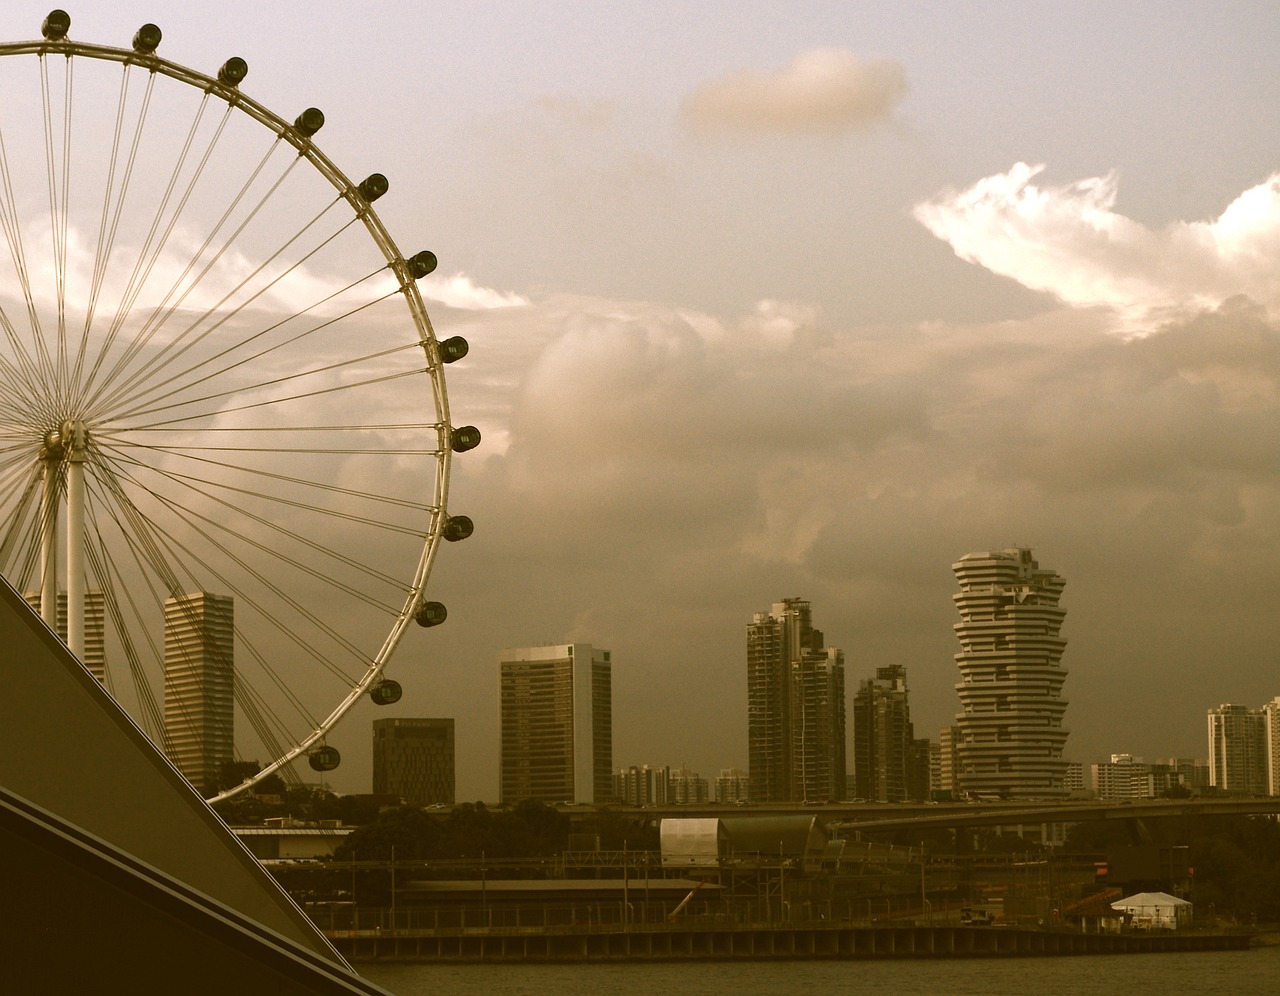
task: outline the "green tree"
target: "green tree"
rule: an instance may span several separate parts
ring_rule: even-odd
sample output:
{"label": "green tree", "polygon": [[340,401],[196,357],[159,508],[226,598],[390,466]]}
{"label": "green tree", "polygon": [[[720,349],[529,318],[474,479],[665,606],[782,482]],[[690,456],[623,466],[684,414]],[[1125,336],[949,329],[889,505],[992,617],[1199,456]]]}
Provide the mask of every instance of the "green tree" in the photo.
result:
{"label": "green tree", "polygon": [[374,822],[358,827],[336,848],[334,856],[338,861],[361,860],[391,860],[393,849],[396,860],[419,860],[439,856],[442,832],[438,822],[418,809],[406,806],[384,811]]}

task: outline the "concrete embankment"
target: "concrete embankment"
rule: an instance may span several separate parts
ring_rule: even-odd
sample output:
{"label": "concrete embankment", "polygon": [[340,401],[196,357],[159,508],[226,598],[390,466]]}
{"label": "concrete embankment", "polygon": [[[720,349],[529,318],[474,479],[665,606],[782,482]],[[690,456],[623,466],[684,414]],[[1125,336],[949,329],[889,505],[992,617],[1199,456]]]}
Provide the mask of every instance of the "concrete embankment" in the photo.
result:
{"label": "concrete embankment", "polygon": [[1156,933],[1089,934],[1003,927],[824,925],[823,926],[776,926],[691,929],[571,930],[524,928],[506,930],[464,929],[449,931],[329,931],[328,936],[343,954],[353,961],[494,962],[545,962],[716,959],[827,959],[1051,956],[1192,951],[1241,950],[1255,941],[1252,932],[1197,931]]}

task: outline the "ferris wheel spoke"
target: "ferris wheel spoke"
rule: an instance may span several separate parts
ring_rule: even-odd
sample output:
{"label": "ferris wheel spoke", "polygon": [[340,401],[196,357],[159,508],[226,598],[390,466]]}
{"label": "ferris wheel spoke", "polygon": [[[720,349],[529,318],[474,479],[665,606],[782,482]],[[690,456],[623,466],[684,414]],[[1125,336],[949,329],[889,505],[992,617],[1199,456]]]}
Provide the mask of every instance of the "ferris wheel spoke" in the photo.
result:
{"label": "ferris wheel spoke", "polygon": [[[193,333],[180,349],[145,371],[145,377],[134,377],[113,395],[104,399],[104,406],[116,409],[145,402],[151,404],[173,395],[176,391],[156,396],[156,392],[174,383],[189,388],[269,355],[336,324],[386,300],[399,291],[391,290],[325,322],[248,355],[242,353],[251,343],[326,304],[386,270],[384,266],[317,300],[260,331],[161,379],[159,375],[171,364],[199,345],[305,264],[310,257],[325,247],[354,224],[354,218],[308,254],[281,272],[234,308],[195,335],[199,320],[181,334]],[[197,379],[191,375],[212,365],[227,361],[228,357],[234,360],[215,367]],[[246,285],[252,274],[228,295],[229,297]]]}
{"label": "ferris wheel spoke", "polygon": [[[86,381],[83,396],[90,407],[97,403],[99,395],[110,388],[114,381],[125,373],[187,299],[218,264],[234,242],[270,197],[285,181],[300,160],[294,159],[287,163],[281,173],[241,223],[212,255],[206,258],[208,251],[281,147],[281,141],[278,137],[270,146],[229,203],[203,243],[193,254],[161,300],[145,319],[137,333],[101,384],[95,386],[93,376]],[[104,365],[107,352],[112,348],[123,326],[122,318],[108,332],[99,361],[100,366]],[[204,266],[192,275],[204,258]]]}
{"label": "ferris wheel spoke", "polygon": [[[280,604],[286,606],[297,616],[326,636],[355,660],[365,660],[362,651],[257,567],[209,534],[201,523],[210,524],[208,519],[153,491],[148,493],[197,537],[205,540],[210,550],[215,551],[244,578],[252,580]],[[136,525],[144,521],[147,535],[162,540],[169,557],[185,565],[196,565],[205,573],[215,578],[231,592],[262,613],[263,618],[274,618],[264,603],[226,570],[215,565],[211,558],[197,552],[189,541],[184,540],[171,529],[163,528],[154,517],[145,517],[132,501],[127,501],[132,513],[130,520]],[[276,625],[293,639],[295,644],[307,650],[315,661],[338,674],[343,673],[329,658],[277,617]],[[110,490],[117,496],[124,495],[118,476],[113,473],[104,476],[115,484]],[[274,560],[289,564],[289,559],[276,554]],[[175,595],[182,591],[179,585],[171,589]],[[194,574],[188,566],[186,572]]]}
{"label": "ferris wheel spoke", "polygon": [[[183,516],[202,523],[222,536],[224,551],[230,548],[229,541],[250,547],[265,558],[274,558],[300,574],[306,575],[326,586],[346,594],[374,608],[395,616],[395,609],[352,585],[342,582],[333,574],[286,555],[277,548],[265,543],[250,539],[208,516],[198,512],[170,497],[157,495],[157,499],[175,511],[181,510]],[[241,514],[277,533],[321,554],[327,559],[337,560],[345,566],[356,567],[356,562],[342,558],[330,549],[241,508]],[[403,585],[383,575],[372,573],[366,575],[375,580],[385,582],[395,587],[397,596],[403,597]],[[195,492],[225,508],[232,508],[232,504],[205,492]]]}
{"label": "ferris wheel spoke", "polygon": [[[164,380],[150,386],[150,395],[133,395],[118,401],[114,407],[118,409],[128,405],[143,404],[151,406],[253,362],[259,362],[285,348],[296,345],[303,339],[326,330],[394,296],[399,290],[392,290],[328,320],[245,355],[242,351],[261,338],[279,330],[289,323],[334,300],[384,271],[386,267],[381,267],[299,311],[294,313],[186,369],[172,374]],[[153,407],[149,409],[133,408],[115,412],[113,420],[123,419],[166,409]],[[154,393],[177,382],[179,387],[166,393]],[[191,374],[218,363],[197,379]]]}
{"label": "ferris wheel spoke", "polygon": [[377,582],[392,587],[400,598],[404,596],[404,585],[402,581],[357,558],[348,556],[297,531],[286,527],[278,520],[257,514],[247,508],[245,504],[221,495],[229,494],[237,498],[248,497],[273,507],[283,507],[312,514],[328,519],[367,526],[390,533],[422,539],[422,531],[396,525],[383,520],[343,513],[289,499],[283,496],[231,486],[226,483],[169,472],[164,477],[229,510],[234,510],[270,530],[279,534]]}
{"label": "ferris wheel spoke", "polygon": [[[10,166],[2,130],[0,130],[0,179],[4,192],[3,208],[0,212],[0,225],[3,229],[15,273],[26,307],[32,342],[30,349],[38,356],[47,356],[47,349],[31,283],[22,231],[21,215],[14,190]],[[6,312],[2,323],[13,354],[16,358],[28,385],[42,385],[47,369],[34,359]]]}
{"label": "ferris wheel spoke", "polygon": [[[254,759],[296,783],[293,760],[308,755],[317,771],[333,765],[332,730],[369,693],[381,705],[400,693],[385,670],[422,604],[438,545],[470,533],[445,513],[452,455],[476,444],[478,431],[451,428],[442,364],[465,356],[465,341],[438,344],[416,282],[436,267],[431,253],[402,254],[371,205],[389,186],[380,173],[354,184],[312,141],[324,117],[312,107],[291,121],[276,115],[239,89],[247,68],[233,58],[214,77],[184,68],[140,47],[136,52],[74,42],[45,25],[46,43],[0,43],[0,504],[0,570],[42,606],[47,621],[65,611],[68,641],[159,743],[205,707],[161,697],[171,642],[208,624],[222,662],[234,656],[234,679],[213,722],[235,741],[214,740],[213,753],[176,762],[216,802],[247,786],[222,790],[212,773],[226,758]],[[236,610],[225,626],[204,615],[222,597]]]}
{"label": "ferris wheel spoke", "polygon": [[72,105],[72,71],[68,59],[64,77],[61,143],[55,141],[53,107],[47,61],[40,61],[44,129],[56,306],[56,367],[55,382],[60,393],[64,390],[67,365],[66,320],[66,297],[67,253],[70,193],[69,189],[71,146],[70,109]]}
{"label": "ferris wheel spoke", "polygon": [[156,81],[155,74],[149,74],[133,127],[133,134],[118,185],[116,181],[116,171],[121,167],[118,161],[128,102],[130,67],[124,65],[107,183],[105,187],[102,214],[93,280],[94,289],[101,289],[109,270],[129,194]]}
{"label": "ferris wheel spoke", "polygon": [[15,466],[13,473],[7,474],[0,488],[0,497],[7,511],[0,528],[0,565],[6,576],[19,581],[18,587],[25,588],[34,569],[38,553],[37,530],[27,527],[37,516],[42,475],[38,466],[29,466],[23,467]]}
{"label": "ferris wheel spoke", "polygon": [[[196,570],[219,583],[221,590],[252,610],[260,619],[271,620],[276,631],[304,653],[306,657],[342,681],[348,677],[317,645],[300,634],[295,627],[287,625],[278,612],[229,574],[192,549],[189,543],[182,540],[171,530],[163,528],[153,517],[146,517],[116,482],[108,490],[124,515],[115,520],[130,546],[140,558],[139,565],[163,579],[161,589],[170,597],[177,597],[193,586],[179,581],[174,565],[180,565],[183,573],[194,577]],[[268,583],[265,587],[280,605],[296,607],[306,619],[306,610],[277,587]],[[242,562],[230,557],[233,564],[248,578],[255,573]],[[359,657],[359,650],[347,648],[353,654]],[[308,622],[320,622],[313,616]]]}
{"label": "ferris wheel spoke", "polygon": [[[86,556],[104,603],[104,617],[110,619],[116,631],[121,634],[120,653],[127,665],[131,691],[138,704],[144,727],[150,737],[158,737],[163,729],[163,715],[150,680],[150,675],[156,673],[163,659],[148,627],[141,625],[143,615],[130,587],[124,584],[124,578],[110,554],[110,549],[94,521],[93,528],[97,543],[86,543]],[[110,689],[117,681],[116,668],[107,666],[104,659],[104,681]],[[133,635],[139,632],[151,656],[145,658],[139,654]],[[127,619],[120,601],[120,593],[124,594],[130,613]]]}
{"label": "ferris wheel spoke", "polygon": [[[358,220],[350,219],[344,226],[268,282],[243,299],[236,307],[224,310],[225,306],[255,278],[274,262],[284,250],[324,216],[333,205],[338,204],[337,199],[292,238],[189,325],[144,368],[139,368],[132,377],[124,382],[117,394],[105,397],[102,404],[113,408],[119,394],[134,387],[143,376],[155,376],[162,372],[171,364],[204,341],[303,265],[314,253],[318,252]],[[221,313],[221,317],[210,324],[206,324],[214,313]]]}
{"label": "ferris wheel spoke", "polygon": [[[232,108],[228,106],[207,144],[199,162],[189,178],[175,208],[169,215],[163,231],[157,236],[195,141],[211,97],[206,92],[193,117],[186,138],[178,153],[165,190],[155,210],[150,228],[136,254],[135,263],[110,324],[111,330],[118,332],[137,303],[138,298],[168,245],[180,219],[231,117]],[[87,351],[93,316],[92,307],[86,317],[77,365],[75,381],[79,384],[83,371],[83,358]]]}
{"label": "ferris wheel spoke", "polygon": [[[271,758],[280,758],[286,753],[287,729],[283,729],[279,723],[269,722],[267,718],[269,712],[263,708],[263,700],[253,693],[253,689],[246,683],[240,683],[234,686],[235,702],[252,726],[259,740],[267,749]],[[301,785],[301,778],[289,768],[285,768],[286,781],[291,783],[296,787]],[[238,760],[247,760],[237,749]]]}
{"label": "ferris wheel spoke", "polygon": [[[188,448],[153,446],[142,446],[136,443],[134,448],[167,453],[210,467],[244,475],[253,479],[266,480],[289,486],[296,486],[314,492],[431,513],[437,510],[436,506],[408,500],[384,493],[361,491],[332,484],[326,481],[269,471],[259,468],[196,456]],[[366,524],[382,524],[387,528],[394,528],[384,520],[361,518],[335,509],[300,503],[292,506],[317,511],[326,511],[334,517]],[[265,491],[256,491],[248,493],[267,495]],[[293,504],[281,498],[282,504]],[[420,535],[414,530],[413,535]]]}

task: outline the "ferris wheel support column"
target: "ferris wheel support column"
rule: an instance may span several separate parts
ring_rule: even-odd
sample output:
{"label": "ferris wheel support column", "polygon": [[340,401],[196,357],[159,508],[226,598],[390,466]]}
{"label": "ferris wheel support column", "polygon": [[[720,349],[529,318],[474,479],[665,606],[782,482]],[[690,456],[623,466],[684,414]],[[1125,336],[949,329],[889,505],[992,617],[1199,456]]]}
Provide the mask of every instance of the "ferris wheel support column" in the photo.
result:
{"label": "ferris wheel support column", "polygon": [[84,513],[85,499],[84,466],[87,433],[83,421],[70,420],[64,426],[63,433],[67,456],[67,648],[79,658],[83,660],[84,650],[85,579],[84,564]]}
{"label": "ferris wheel support column", "polygon": [[41,533],[41,580],[40,615],[47,625],[56,631],[57,619],[57,528],[58,506],[57,472],[60,459],[60,451],[56,454],[51,451],[51,447],[47,446],[42,457],[44,464],[40,525]]}

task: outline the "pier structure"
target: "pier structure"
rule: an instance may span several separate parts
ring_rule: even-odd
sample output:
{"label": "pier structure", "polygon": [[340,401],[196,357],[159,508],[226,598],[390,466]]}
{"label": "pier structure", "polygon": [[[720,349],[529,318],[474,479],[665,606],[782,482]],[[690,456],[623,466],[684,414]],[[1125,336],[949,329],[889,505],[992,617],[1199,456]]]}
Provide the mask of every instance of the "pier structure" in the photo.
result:
{"label": "pier structure", "polygon": [[509,929],[467,928],[445,930],[397,929],[333,929],[324,931],[334,945],[352,961],[495,962],[592,962],[713,959],[738,961],[758,959],[840,960],[961,957],[1015,957],[1244,950],[1254,941],[1252,932],[1206,931],[1134,933],[1099,933],[992,927],[898,925],[894,926],[810,925],[712,925],[646,929],[535,927]]}

